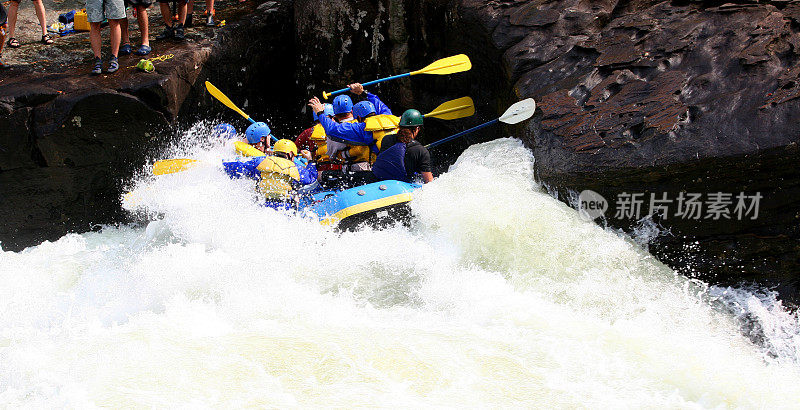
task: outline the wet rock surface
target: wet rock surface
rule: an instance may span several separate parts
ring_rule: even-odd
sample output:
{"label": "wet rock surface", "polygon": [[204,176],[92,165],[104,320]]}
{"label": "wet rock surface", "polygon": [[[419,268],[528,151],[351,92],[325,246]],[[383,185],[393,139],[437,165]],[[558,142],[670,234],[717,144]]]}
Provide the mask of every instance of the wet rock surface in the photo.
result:
{"label": "wet rock surface", "polygon": [[[497,50],[502,51],[505,75],[519,97],[536,97],[539,108],[523,134],[535,154],[537,176],[565,201],[575,200],[569,192],[598,191],[610,202],[606,222],[616,227],[641,231],[651,221],[660,224],[663,233],[652,242],[655,254],[679,270],[720,281],[754,280],[779,286],[789,295],[798,291],[800,263],[800,175],[797,171],[800,103],[798,58],[800,54],[800,3],[793,1],[549,1],[522,1],[460,2],[461,18],[479,22]],[[641,218],[650,213],[651,198],[672,200],[666,209],[643,223],[631,215],[616,215],[631,193],[642,193]],[[700,193],[703,207],[699,218],[679,216],[681,193]],[[744,192],[746,197],[761,195],[757,219],[753,212],[739,220],[737,196]],[[711,213],[714,201],[727,205],[728,216]]]}
{"label": "wet rock surface", "polygon": [[[271,1],[262,3],[240,3],[218,6],[217,20],[227,19],[226,27],[190,29],[185,43],[153,42],[154,51],[149,57],[155,61],[156,73],[144,73],[133,68],[140,56],[120,57],[120,72],[93,77],[87,75],[92,56],[83,34],[59,39],[55,46],[46,47],[59,59],[31,64],[19,56],[11,69],[3,72],[0,81],[0,219],[0,241],[4,250],[15,250],[72,232],[83,232],[99,224],[116,222],[124,219],[119,203],[124,183],[170,140],[178,119],[209,118],[217,114],[241,127],[246,126],[243,118],[235,118],[204,91],[203,83],[207,78],[222,89],[230,90],[260,109],[249,110],[255,115],[270,107],[261,91],[267,81],[278,94],[292,88],[293,65],[274,58],[292,50],[292,31],[283,22],[291,19],[291,3]],[[153,37],[161,28],[154,23]],[[150,19],[155,22],[161,16],[157,14]],[[243,82],[251,87],[242,90]]]}

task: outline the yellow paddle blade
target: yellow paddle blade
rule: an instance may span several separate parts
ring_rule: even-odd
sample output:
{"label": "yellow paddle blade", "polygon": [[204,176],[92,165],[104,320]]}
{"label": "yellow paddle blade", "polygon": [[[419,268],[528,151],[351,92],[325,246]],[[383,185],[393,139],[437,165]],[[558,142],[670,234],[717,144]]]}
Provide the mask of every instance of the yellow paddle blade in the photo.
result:
{"label": "yellow paddle blade", "polygon": [[161,175],[175,173],[190,169],[200,164],[199,161],[191,159],[170,159],[168,160],[161,160],[154,163],[153,168],[153,175]]}
{"label": "yellow paddle blade", "polygon": [[445,102],[429,113],[424,115],[424,117],[431,117],[446,120],[450,120],[472,116],[475,112],[473,100],[469,97],[463,97],[458,99]]}
{"label": "yellow paddle blade", "polygon": [[206,81],[205,84],[208,91],[212,96],[218,100],[231,109],[235,111],[245,118],[247,119],[251,118],[245,113],[231,101],[228,97],[212,84],[208,81]]}
{"label": "yellow paddle blade", "polygon": [[467,55],[463,54],[457,55],[438,60],[434,62],[422,69],[410,73],[411,75],[424,74],[435,74],[442,75],[468,71],[471,69],[472,65]]}

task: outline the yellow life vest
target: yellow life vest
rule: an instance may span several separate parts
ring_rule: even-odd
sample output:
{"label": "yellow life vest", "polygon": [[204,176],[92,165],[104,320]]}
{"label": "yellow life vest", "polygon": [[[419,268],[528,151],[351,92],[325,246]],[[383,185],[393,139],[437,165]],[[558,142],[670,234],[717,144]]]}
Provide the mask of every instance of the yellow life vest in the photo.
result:
{"label": "yellow life vest", "polygon": [[[384,136],[397,132],[400,118],[396,116],[387,114],[381,114],[368,117],[364,120],[366,125],[365,130],[372,133],[374,140],[379,151],[381,148],[381,143]],[[369,162],[374,163],[376,156],[373,152]]]}
{"label": "yellow life vest", "polygon": [[316,144],[318,148],[312,153],[316,162],[329,162],[330,160],[327,154],[326,134],[324,129],[321,124],[316,124],[313,128],[312,135],[308,138]]}
{"label": "yellow life vest", "polygon": [[257,149],[251,145],[243,141],[234,141],[234,147],[237,153],[241,154],[242,156],[251,157],[263,156],[267,154]]}
{"label": "yellow life vest", "polygon": [[362,162],[371,162],[371,151],[369,146],[358,146],[348,145],[348,149],[344,151],[339,152],[338,155],[344,162],[350,164]]}
{"label": "yellow life vest", "polygon": [[282,199],[287,198],[293,188],[291,181],[299,181],[300,177],[299,172],[294,162],[284,158],[273,156],[268,156],[255,168],[261,172],[261,178],[258,184],[259,189],[267,198]]}
{"label": "yellow life vest", "polygon": [[326,139],[326,134],[324,128],[321,124],[317,123],[319,124],[314,125],[312,129],[312,133],[310,137],[311,141],[325,141]]}

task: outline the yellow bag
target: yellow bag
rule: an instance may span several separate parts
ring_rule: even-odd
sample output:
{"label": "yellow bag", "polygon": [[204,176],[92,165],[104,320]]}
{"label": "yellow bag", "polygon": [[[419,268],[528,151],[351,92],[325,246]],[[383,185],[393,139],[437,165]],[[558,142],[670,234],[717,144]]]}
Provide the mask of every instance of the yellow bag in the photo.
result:
{"label": "yellow bag", "polygon": [[88,22],[87,14],[85,8],[76,12],[74,16],[74,29],[77,31],[90,31],[90,26]]}

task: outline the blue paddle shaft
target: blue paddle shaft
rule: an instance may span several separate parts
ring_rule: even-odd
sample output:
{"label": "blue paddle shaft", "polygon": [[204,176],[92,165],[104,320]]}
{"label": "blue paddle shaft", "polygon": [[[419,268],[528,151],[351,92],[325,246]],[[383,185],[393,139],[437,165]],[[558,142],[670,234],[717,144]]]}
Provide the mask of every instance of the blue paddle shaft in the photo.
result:
{"label": "blue paddle shaft", "polygon": [[458,133],[427,145],[426,144],[426,148],[431,148],[439,145],[462,136],[478,130],[494,124],[499,122],[499,118],[494,120],[490,121],[467,130]]}
{"label": "blue paddle shaft", "polygon": [[[396,75],[372,81],[366,83],[362,83],[362,86],[366,87],[372,85],[377,84],[381,82],[393,80],[409,76],[412,74],[410,73],[406,73],[404,74]],[[339,90],[329,93],[329,96],[333,96],[342,94],[349,91],[349,88],[344,88]]]}

